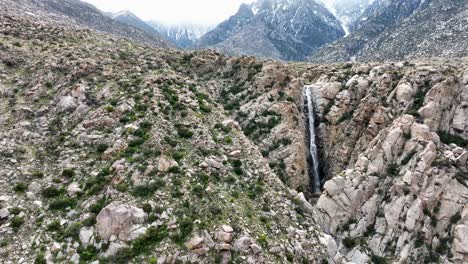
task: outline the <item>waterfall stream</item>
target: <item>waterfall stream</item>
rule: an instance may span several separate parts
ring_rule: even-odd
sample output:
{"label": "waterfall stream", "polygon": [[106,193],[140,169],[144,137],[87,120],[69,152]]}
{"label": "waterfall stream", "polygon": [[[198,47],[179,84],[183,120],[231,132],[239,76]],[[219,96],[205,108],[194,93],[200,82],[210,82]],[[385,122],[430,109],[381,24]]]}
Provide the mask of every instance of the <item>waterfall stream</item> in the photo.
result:
{"label": "waterfall stream", "polygon": [[304,94],[305,106],[304,112],[305,114],[309,132],[309,158],[310,172],[313,177],[313,193],[319,193],[321,188],[320,162],[319,159],[317,142],[316,141],[315,114],[315,104],[313,100],[313,97],[311,93],[311,88],[308,86],[304,86]]}

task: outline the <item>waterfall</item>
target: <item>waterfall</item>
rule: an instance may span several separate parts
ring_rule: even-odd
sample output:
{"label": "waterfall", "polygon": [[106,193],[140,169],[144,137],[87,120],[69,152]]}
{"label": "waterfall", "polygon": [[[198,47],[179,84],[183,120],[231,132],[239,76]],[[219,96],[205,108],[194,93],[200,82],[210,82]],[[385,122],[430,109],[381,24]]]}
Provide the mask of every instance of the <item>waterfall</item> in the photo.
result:
{"label": "waterfall", "polygon": [[304,98],[305,102],[304,106],[304,111],[306,119],[308,125],[309,137],[309,162],[310,168],[309,170],[313,177],[313,193],[320,193],[321,183],[321,178],[319,166],[320,166],[319,161],[318,151],[318,147],[316,141],[315,115],[315,106],[311,92],[310,86],[304,86]]}

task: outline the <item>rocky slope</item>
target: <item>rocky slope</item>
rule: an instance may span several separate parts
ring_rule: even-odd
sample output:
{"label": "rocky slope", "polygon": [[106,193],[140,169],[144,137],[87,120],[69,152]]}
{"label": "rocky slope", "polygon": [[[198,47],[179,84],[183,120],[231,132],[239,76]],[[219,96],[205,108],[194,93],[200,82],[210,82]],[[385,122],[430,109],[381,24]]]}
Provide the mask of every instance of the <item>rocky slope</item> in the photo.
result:
{"label": "rocky slope", "polygon": [[87,3],[77,0],[20,0],[16,1],[6,0],[1,0],[0,3],[1,10],[10,10],[10,12],[20,12],[25,16],[34,16],[60,23],[82,27],[87,27],[96,30],[109,33],[114,35],[143,43],[155,47],[174,47],[171,43],[167,41],[158,34],[148,33],[136,27],[130,26],[124,23],[121,23],[105,15],[95,7]]}
{"label": "rocky slope", "polygon": [[311,52],[324,45],[343,36],[344,32],[339,22],[321,3],[305,0],[261,0],[249,5],[244,4],[240,8],[238,13],[201,38],[198,46],[202,48],[210,47],[224,52],[228,54],[244,54],[286,60],[302,60]]}
{"label": "rocky slope", "polygon": [[[467,237],[468,157],[468,62],[462,60],[403,63],[318,65],[303,63],[286,64],[247,57],[228,57],[213,51],[186,52],[156,49],[37,15],[25,16],[22,10],[10,7],[0,10],[0,188],[0,258],[5,263],[135,263],[139,262],[164,263],[186,262],[191,263],[379,263],[463,263],[468,261]],[[321,195],[311,194],[303,90],[305,84],[312,88],[317,111],[322,170],[327,179]]]}
{"label": "rocky slope", "polygon": [[[36,16],[25,16],[19,9],[0,10],[0,69],[1,75],[0,128],[0,190],[0,252],[2,263],[99,263],[158,262],[227,263],[231,261],[249,263],[297,262],[318,263],[328,256],[320,239],[324,234],[313,221],[310,206],[301,195],[288,189],[262,155],[259,147],[245,136],[237,122],[231,119],[216,96],[239,82],[271,83],[268,70],[277,64],[247,59],[230,58],[211,52],[185,53],[173,50],[158,50],[85,29],[79,29]],[[266,111],[261,118],[278,120],[278,114]]]}
{"label": "rocky slope", "polygon": [[454,57],[467,56],[467,30],[468,24],[466,20],[468,9],[468,3],[464,1],[430,0],[425,1],[417,0],[406,1],[396,0],[376,0],[351,27],[351,35],[325,46],[311,54],[309,60],[316,62],[330,62],[356,60],[365,61],[396,60],[435,57]]}

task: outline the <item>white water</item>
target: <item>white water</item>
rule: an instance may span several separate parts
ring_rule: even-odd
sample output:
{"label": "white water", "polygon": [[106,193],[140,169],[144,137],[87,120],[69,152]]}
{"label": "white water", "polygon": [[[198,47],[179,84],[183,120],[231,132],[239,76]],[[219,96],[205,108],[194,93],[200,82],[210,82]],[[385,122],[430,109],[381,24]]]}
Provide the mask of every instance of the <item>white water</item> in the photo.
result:
{"label": "white water", "polygon": [[310,143],[309,148],[310,156],[312,164],[311,164],[311,169],[313,176],[313,190],[316,194],[320,192],[321,180],[319,169],[319,165],[318,148],[316,142],[315,118],[315,109],[310,87],[306,86],[304,88],[304,93],[307,106],[308,121],[310,137],[308,142]]}

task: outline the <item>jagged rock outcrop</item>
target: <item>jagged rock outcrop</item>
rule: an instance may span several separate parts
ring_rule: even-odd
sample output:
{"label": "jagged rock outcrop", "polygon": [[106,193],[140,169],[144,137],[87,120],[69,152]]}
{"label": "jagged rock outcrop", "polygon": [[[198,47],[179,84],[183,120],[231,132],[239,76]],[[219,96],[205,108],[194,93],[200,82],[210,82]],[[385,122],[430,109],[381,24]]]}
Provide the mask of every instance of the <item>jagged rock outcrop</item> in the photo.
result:
{"label": "jagged rock outcrop", "polygon": [[466,65],[450,69],[435,63],[431,65],[386,65],[345,68],[330,75],[324,75],[314,83],[323,121],[320,128],[323,145],[323,158],[327,161],[330,180],[325,183],[323,193],[316,204],[317,220],[324,231],[339,239],[335,257],[339,260],[343,256],[358,263],[364,263],[369,258],[414,263],[422,259],[427,262],[443,259],[452,263],[463,263],[467,258],[459,243],[464,223],[461,217],[467,200],[468,188],[466,175],[468,167],[467,132],[453,127],[467,121],[460,116],[466,104]]}

